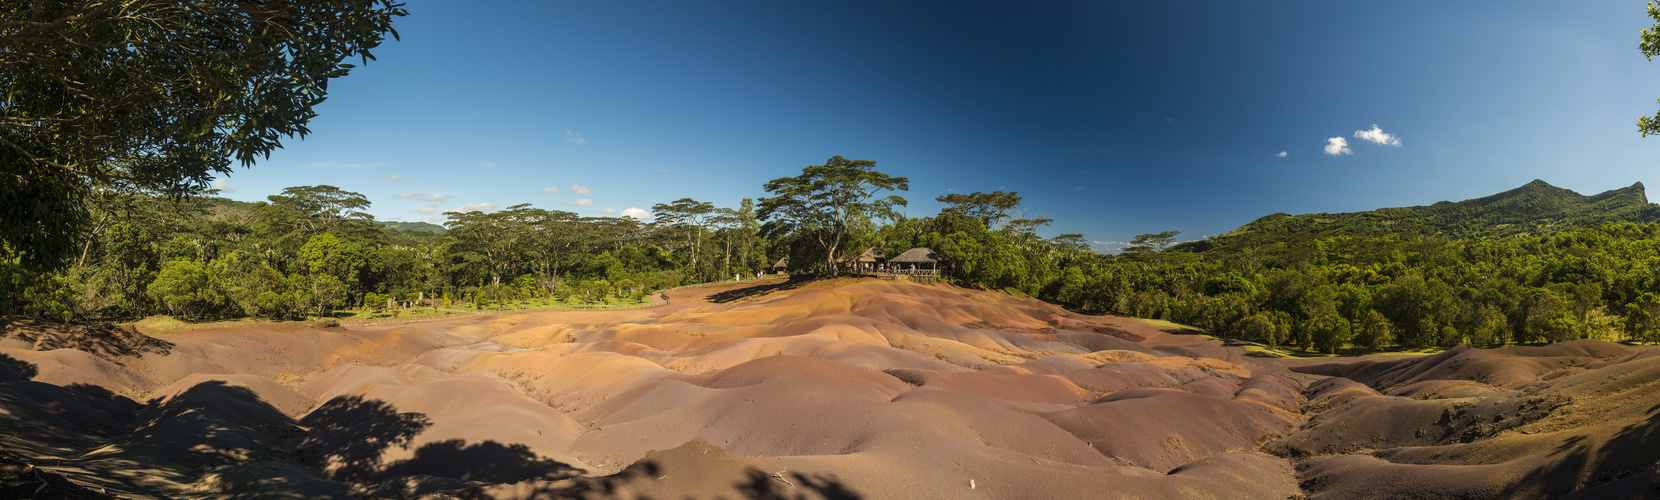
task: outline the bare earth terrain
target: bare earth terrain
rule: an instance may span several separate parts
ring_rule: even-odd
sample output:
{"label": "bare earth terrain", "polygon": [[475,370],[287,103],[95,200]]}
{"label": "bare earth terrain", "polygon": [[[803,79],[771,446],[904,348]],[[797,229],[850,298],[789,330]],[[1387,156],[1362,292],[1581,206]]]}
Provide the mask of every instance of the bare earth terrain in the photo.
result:
{"label": "bare earth terrain", "polygon": [[1284,360],[1247,357],[1244,349],[1136,319],[1075,314],[1051,305],[998,293],[891,281],[846,279],[808,283],[728,284],[671,291],[669,305],[624,311],[532,312],[358,328],[273,324],[204,329],[151,338],[124,327],[61,327],[11,321],[0,338],[0,498],[983,498],[1660,498],[1660,350],[1595,341],[1489,350],[1459,348],[1432,356]]}

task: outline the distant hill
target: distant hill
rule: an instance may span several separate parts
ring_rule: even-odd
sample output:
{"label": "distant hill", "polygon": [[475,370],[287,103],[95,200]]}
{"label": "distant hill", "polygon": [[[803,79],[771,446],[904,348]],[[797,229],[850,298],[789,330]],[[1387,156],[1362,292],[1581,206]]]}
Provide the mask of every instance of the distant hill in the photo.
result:
{"label": "distant hill", "polygon": [[447,230],[443,226],[424,222],[376,221],[390,230],[399,231],[440,234],[444,234]]}
{"label": "distant hill", "polygon": [[1541,180],[1535,180],[1518,188],[1490,196],[1457,202],[1442,201],[1428,206],[1385,208],[1363,212],[1306,214],[1302,215],[1274,214],[1253,221],[1232,232],[1204,241],[1181,245],[1183,250],[1200,251],[1234,241],[1274,239],[1305,233],[1321,236],[1373,236],[1393,234],[1454,239],[1465,239],[1547,234],[1614,223],[1660,221],[1660,205],[1650,204],[1641,183],[1591,196],[1581,195],[1570,190],[1553,186]]}

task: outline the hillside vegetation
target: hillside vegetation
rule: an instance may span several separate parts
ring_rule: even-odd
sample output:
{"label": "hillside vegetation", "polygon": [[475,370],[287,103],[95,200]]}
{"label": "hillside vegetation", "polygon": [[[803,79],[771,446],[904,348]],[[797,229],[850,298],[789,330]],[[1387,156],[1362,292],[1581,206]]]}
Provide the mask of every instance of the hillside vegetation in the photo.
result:
{"label": "hillside vegetation", "polygon": [[1660,221],[1660,206],[1648,202],[1642,183],[1589,196],[1536,180],[1520,187],[1494,195],[1457,202],[1442,201],[1428,206],[1394,207],[1361,212],[1292,215],[1281,213],[1265,216],[1222,236],[1176,247],[1181,250],[1200,251],[1220,246],[1275,240],[1302,233],[1324,236],[1373,236],[1394,235],[1459,239],[1549,235],[1560,232],[1618,223],[1643,223]]}

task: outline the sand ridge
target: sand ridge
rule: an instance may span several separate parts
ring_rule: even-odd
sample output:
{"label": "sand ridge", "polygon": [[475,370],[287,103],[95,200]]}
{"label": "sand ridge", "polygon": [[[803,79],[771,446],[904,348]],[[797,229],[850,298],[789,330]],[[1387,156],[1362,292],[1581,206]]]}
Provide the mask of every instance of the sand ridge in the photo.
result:
{"label": "sand ridge", "polygon": [[[151,338],[129,332],[76,333],[30,324],[0,334],[0,424],[28,430],[0,437],[0,447],[77,485],[129,498],[231,497],[264,490],[305,497],[415,497],[439,493],[464,498],[798,497],[803,498],[1283,498],[1306,494],[1340,499],[1402,474],[1419,475],[1443,490],[1549,496],[1572,490],[1639,482],[1651,456],[1631,448],[1650,440],[1635,402],[1654,389],[1653,350],[1584,341],[1545,348],[1457,349],[1430,357],[1289,364],[1257,361],[1243,351],[1167,324],[1079,313],[997,292],[871,279],[839,279],[777,286],[738,282],[670,291],[667,306],[619,311],[526,312],[357,328],[288,324],[224,327]],[[1561,462],[1587,454],[1525,452],[1542,445],[1526,436],[1605,443],[1641,438],[1573,471]],[[1499,488],[1543,467],[1555,472],[1529,489]],[[1573,416],[1597,412],[1625,416],[1609,420]],[[40,342],[40,337],[97,340]]]}

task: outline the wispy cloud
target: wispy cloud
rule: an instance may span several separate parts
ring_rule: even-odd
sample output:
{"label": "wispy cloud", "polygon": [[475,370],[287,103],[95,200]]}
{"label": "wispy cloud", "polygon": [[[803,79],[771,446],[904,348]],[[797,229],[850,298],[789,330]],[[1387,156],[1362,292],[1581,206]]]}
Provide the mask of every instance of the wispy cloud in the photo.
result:
{"label": "wispy cloud", "polygon": [[568,129],[564,136],[564,141],[570,143],[580,145],[586,144],[586,140],[580,134],[576,134]]}
{"label": "wispy cloud", "polygon": [[533,195],[556,194],[560,192],[558,187],[551,186],[544,189],[533,194]]}
{"label": "wispy cloud", "polygon": [[496,166],[495,164],[487,161],[482,161],[477,165],[482,168],[492,168]]}
{"label": "wispy cloud", "polygon": [[398,175],[393,175],[389,176],[383,177],[381,179],[389,182],[402,183],[412,182],[410,180],[402,178]]}
{"label": "wispy cloud", "polygon": [[648,211],[635,207],[631,207],[621,211],[621,216],[624,217],[634,218],[640,220],[645,220],[650,218],[650,214]]}
{"label": "wispy cloud", "polygon": [[1327,144],[1324,148],[1325,154],[1336,156],[1347,154],[1352,154],[1353,152],[1348,146],[1347,139],[1340,137],[1328,138]]}
{"label": "wispy cloud", "polygon": [[1354,137],[1369,141],[1378,144],[1383,144],[1397,147],[1401,147],[1401,141],[1398,136],[1384,132],[1380,129],[1378,125],[1374,124],[1370,130],[1358,130],[1354,133]]}
{"label": "wispy cloud", "polygon": [[408,200],[422,200],[430,202],[441,202],[452,198],[452,195],[439,194],[417,193],[399,193],[393,196],[395,199]]}
{"label": "wispy cloud", "polygon": [[211,184],[212,188],[224,192],[235,192],[235,189],[231,186],[229,178],[221,177],[213,180]]}
{"label": "wispy cloud", "polygon": [[435,202],[427,205],[426,207],[412,211],[414,213],[422,215],[429,215],[433,214],[437,212],[437,207],[441,204]]}
{"label": "wispy cloud", "polygon": [[660,173],[668,173],[671,172],[667,169],[658,169],[657,171]]}
{"label": "wispy cloud", "polygon": [[1106,253],[1116,253],[1131,245],[1129,243],[1116,241],[1097,241],[1093,240],[1089,242],[1091,248],[1099,252]]}
{"label": "wispy cloud", "polygon": [[569,204],[576,206],[591,206],[594,202],[590,199],[583,198],[585,199],[579,199]]}
{"label": "wispy cloud", "polygon": [[1277,157],[1283,158],[1287,156],[1288,156],[1288,152],[1284,151],[1282,151],[1275,155]]}
{"label": "wispy cloud", "polygon": [[587,195],[591,194],[591,189],[586,186],[577,185],[573,185],[572,190],[578,194]]}
{"label": "wispy cloud", "polygon": [[605,208],[601,210],[602,215],[603,214],[609,215],[613,215],[617,213],[617,210],[613,208]]}
{"label": "wispy cloud", "polygon": [[487,212],[495,210],[496,206],[490,203],[478,202],[470,202],[459,208],[446,210],[443,213],[461,213],[475,211],[480,211]]}

